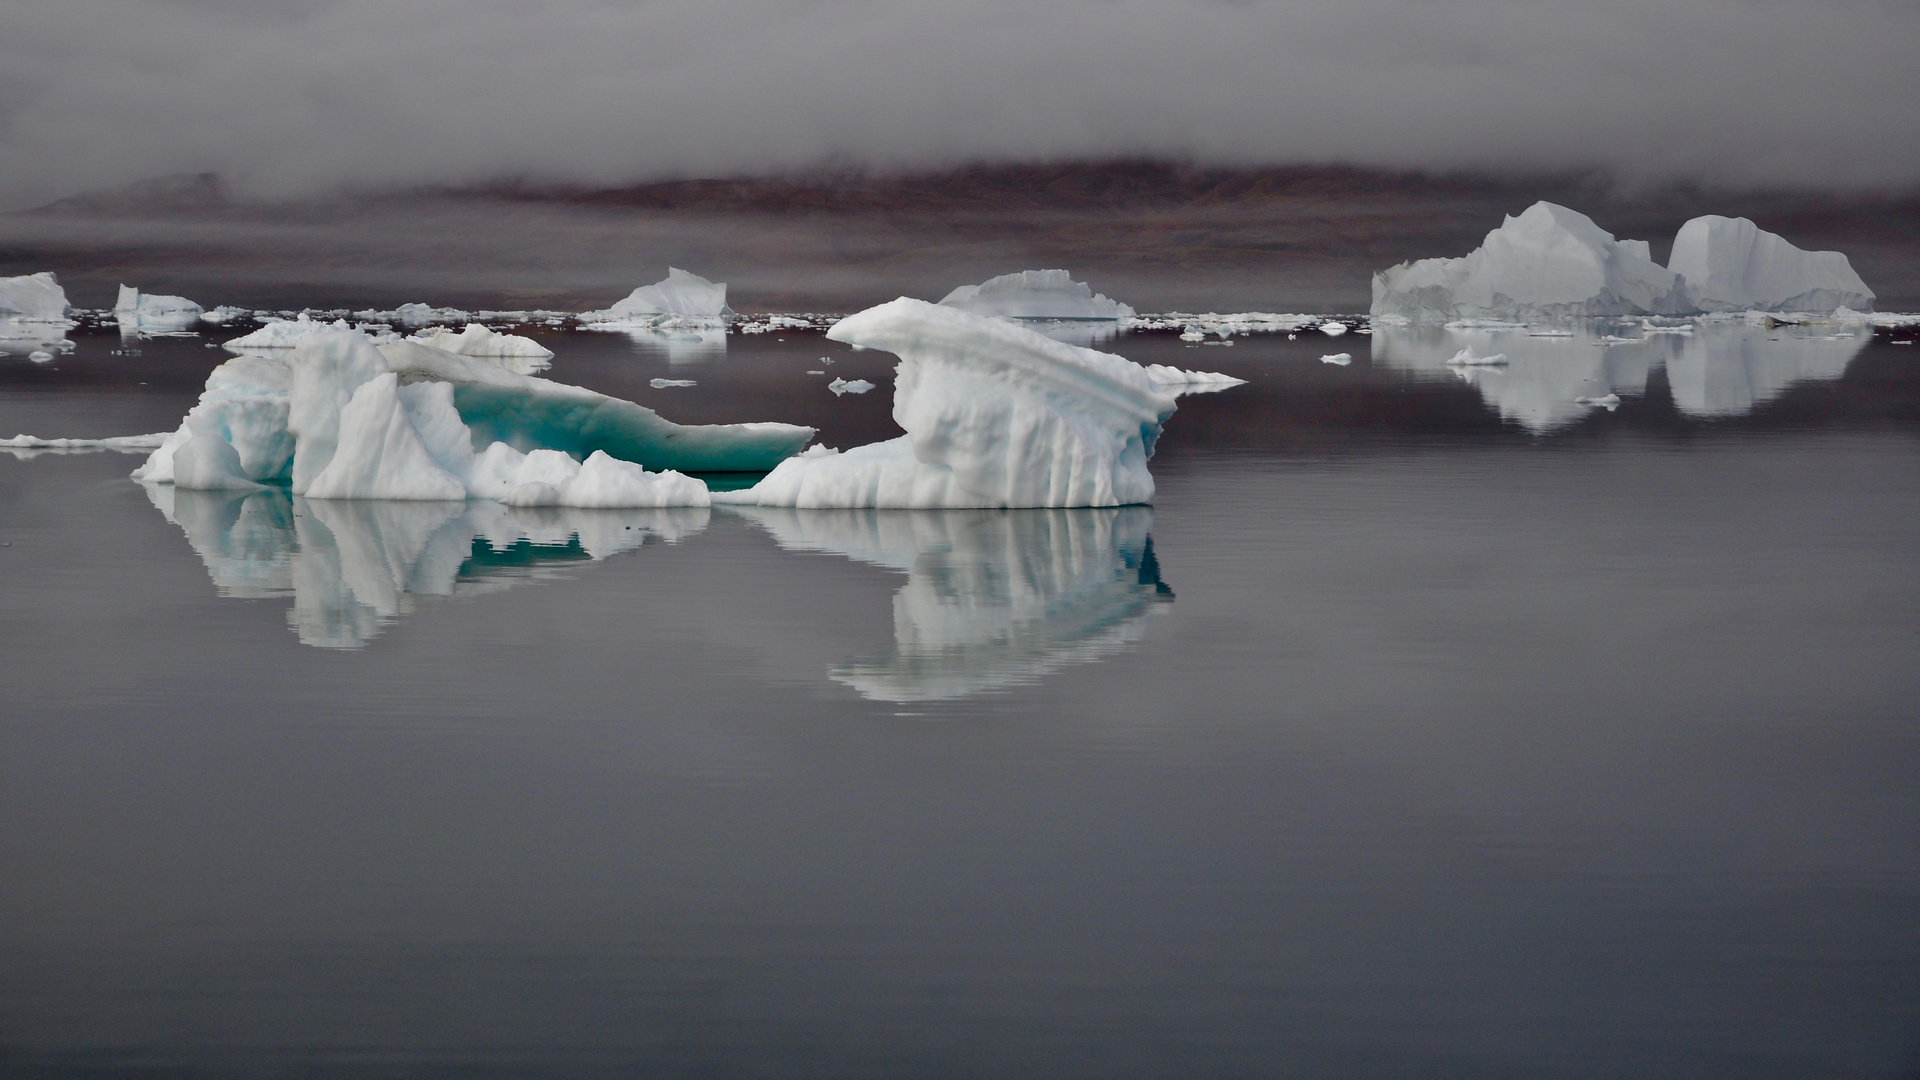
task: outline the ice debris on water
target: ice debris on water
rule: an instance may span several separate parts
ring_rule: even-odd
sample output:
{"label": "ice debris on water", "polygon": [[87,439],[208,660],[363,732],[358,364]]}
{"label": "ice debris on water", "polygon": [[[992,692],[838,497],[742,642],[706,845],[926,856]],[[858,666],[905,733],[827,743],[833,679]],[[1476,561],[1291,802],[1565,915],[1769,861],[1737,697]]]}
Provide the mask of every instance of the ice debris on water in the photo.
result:
{"label": "ice debris on water", "polygon": [[0,278],[0,315],[35,321],[58,321],[66,319],[71,309],[63,289],[52,272],[44,271],[29,275]]}
{"label": "ice debris on water", "polygon": [[1347,332],[1349,328],[1346,324],[1338,321],[1329,320],[1320,324],[1319,329],[1328,336],[1338,336]]}
{"label": "ice debris on water", "polygon": [[660,389],[678,387],[689,387],[697,385],[696,380],[660,378],[654,378],[649,381],[649,385],[655,389]]}
{"label": "ice debris on water", "polygon": [[1507,357],[1503,354],[1495,354],[1487,356],[1476,355],[1471,346],[1461,350],[1448,360],[1447,364],[1455,366],[1497,366],[1507,364]]}
{"label": "ice debris on water", "polygon": [[29,353],[29,360],[34,363],[49,363],[55,359],[54,354],[44,350],[36,350]]}
{"label": "ice debris on water", "polygon": [[1341,353],[1324,355],[1319,359],[1324,363],[1345,366],[1349,365],[1352,359],[1351,354],[1343,352]]}
{"label": "ice debris on water", "polygon": [[849,393],[856,394],[863,394],[875,388],[875,384],[863,379],[848,380],[840,378],[836,378],[827,386],[836,396]]}
{"label": "ice debris on water", "polygon": [[158,448],[168,437],[167,433],[143,435],[97,438],[42,438],[23,434],[10,438],[0,439],[0,447],[5,449],[82,451],[105,450],[128,452],[147,452]]}
{"label": "ice debris on water", "polygon": [[965,285],[955,288],[940,301],[940,305],[982,315],[1022,319],[1083,320],[1114,320],[1134,316],[1134,308],[1093,292],[1087,283],[1074,281],[1068,271],[1061,269],[1024,271],[995,277],[976,285]]}

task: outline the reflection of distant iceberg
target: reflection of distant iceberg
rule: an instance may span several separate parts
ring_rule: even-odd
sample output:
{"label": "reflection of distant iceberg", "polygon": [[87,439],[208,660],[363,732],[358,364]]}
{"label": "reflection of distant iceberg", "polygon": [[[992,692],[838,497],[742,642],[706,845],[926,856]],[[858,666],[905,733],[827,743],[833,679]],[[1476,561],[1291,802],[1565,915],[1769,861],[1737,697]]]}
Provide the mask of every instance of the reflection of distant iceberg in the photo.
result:
{"label": "reflection of distant iceberg", "polygon": [[[1613,322],[1573,323],[1567,336],[1542,336],[1525,328],[1499,329],[1376,325],[1371,347],[1375,364],[1467,380],[1500,415],[1538,433],[1552,430],[1584,416],[1606,395],[1643,396],[1651,369],[1664,365],[1676,408],[1697,418],[1742,415],[1799,381],[1837,379],[1870,338],[1869,329],[1830,334],[1831,327],[1766,329],[1741,322],[1708,319],[1695,324],[1691,333],[1651,332]],[[1450,367],[1448,361],[1464,346],[1481,353],[1504,352],[1508,363],[1497,367]]]}
{"label": "reflection of distant iceberg", "polygon": [[1119,323],[1110,319],[1088,319],[1070,320],[1048,319],[1021,319],[1021,324],[1053,340],[1083,347],[1090,347],[1114,339],[1119,334]]}
{"label": "reflection of distant iceberg", "polygon": [[725,325],[700,326],[583,325],[582,329],[603,330],[625,334],[633,343],[637,352],[664,357],[672,365],[694,364],[725,356],[727,349],[727,331]]}
{"label": "reflection of distant iceberg", "polygon": [[580,510],[509,508],[490,502],[403,502],[364,500],[307,500],[273,486],[249,492],[194,491],[167,485],[145,485],[150,498],[168,519],[182,528],[223,596],[246,598],[292,596],[288,620],[305,645],[357,648],[378,634],[382,626],[432,600],[493,592],[580,561],[599,560],[654,540],[674,541],[704,529],[708,512],[701,507],[664,510]]}
{"label": "reflection of distant iceberg", "polygon": [[894,600],[895,654],[839,665],[829,674],[870,698],[898,702],[952,698],[1036,680],[1063,665],[1095,659],[1132,645],[1144,632],[1145,621],[1172,592],[1161,580],[1150,537],[1152,510],[1138,506],[1088,509],[909,511],[809,510],[741,507],[738,511],[766,527],[784,548],[827,551],[909,573]]}

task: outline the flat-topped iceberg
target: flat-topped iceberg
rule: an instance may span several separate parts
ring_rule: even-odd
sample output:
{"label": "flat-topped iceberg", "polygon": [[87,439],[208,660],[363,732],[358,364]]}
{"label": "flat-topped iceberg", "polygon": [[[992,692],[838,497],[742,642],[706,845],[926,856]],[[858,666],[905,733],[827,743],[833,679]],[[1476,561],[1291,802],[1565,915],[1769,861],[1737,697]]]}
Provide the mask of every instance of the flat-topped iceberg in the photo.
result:
{"label": "flat-topped iceberg", "polygon": [[202,318],[203,308],[197,303],[178,296],[142,293],[138,288],[120,284],[114,311],[120,326],[126,329],[157,328],[180,329],[197,324]]}
{"label": "flat-topped iceberg", "polygon": [[53,273],[45,271],[29,275],[0,278],[0,317],[12,317],[26,320],[55,321],[66,319],[70,309],[65,293]]}
{"label": "flat-topped iceberg", "polygon": [[142,481],[234,490],[262,482],[287,482],[294,493],[314,497],[424,500],[482,498],[518,504],[593,507],[706,505],[706,486],[675,471],[765,471],[807,444],[814,429],[786,424],[678,425],[641,406],[577,387],[515,373],[487,359],[463,356],[411,341],[395,341],[379,349],[357,332],[312,333],[286,356],[240,356],[214,370],[197,406],[133,476]]}
{"label": "flat-topped iceberg", "polygon": [[1087,283],[1074,281],[1065,269],[1024,271],[995,277],[977,285],[964,285],[954,289],[940,301],[940,305],[982,315],[1027,319],[1080,320],[1111,320],[1134,317],[1134,308],[1093,292]]}
{"label": "flat-topped iceberg", "polygon": [[413,339],[431,347],[468,356],[492,358],[508,369],[523,374],[531,375],[548,367],[554,354],[533,339],[518,335],[499,333],[479,323],[469,323],[462,332],[436,327],[413,334]]}
{"label": "flat-topped iceberg", "polygon": [[636,288],[627,297],[604,310],[582,313],[582,322],[631,322],[650,323],[677,318],[700,320],[731,320],[736,315],[726,302],[726,283],[717,283],[680,269],[670,267],[666,278],[654,284]]}
{"label": "flat-topped iceberg", "polygon": [[1710,215],[1692,219],[1682,226],[1675,240],[1668,268],[1683,276],[1694,307],[1707,312],[1754,310],[1784,312],[1827,312],[1842,308],[1869,312],[1876,296],[1855,273],[1844,253],[1828,251],[1810,252],[1798,248],[1779,235],[1761,229],[1748,219]]}
{"label": "flat-topped iceberg", "polygon": [[1526,319],[1662,314],[1689,312],[1693,306],[1678,275],[1652,262],[1646,241],[1617,240],[1583,214],[1543,200],[1488,233],[1482,246],[1463,258],[1433,258],[1403,263],[1373,275],[1372,316]]}
{"label": "flat-topped iceberg", "polygon": [[1163,423],[1174,411],[1174,399],[1154,383],[1144,368],[1121,357],[1062,343],[1015,323],[904,297],[849,317],[827,331],[831,339],[898,355],[892,415],[906,436],[841,452],[818,447],[783,463],[751,489],[715,494],[716,502],[827,508],[922,508],[1110,506],[1149,502],[1155,486],[1146,465]]}

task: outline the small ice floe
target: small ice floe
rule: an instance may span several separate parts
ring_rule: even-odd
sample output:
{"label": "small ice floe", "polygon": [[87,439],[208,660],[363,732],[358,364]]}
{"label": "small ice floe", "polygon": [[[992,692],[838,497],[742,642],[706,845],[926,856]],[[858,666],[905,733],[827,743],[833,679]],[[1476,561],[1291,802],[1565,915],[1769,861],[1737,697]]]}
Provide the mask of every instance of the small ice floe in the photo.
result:
{"label": "small ice floe", "polygon": [[1528,336],[1540,338],[1570,338],[1574,336],[1572,331],[1555,329],[1528,330]]}
{"label": "small ice floe", "polygon": [[1910,340],[1896,340],[1889,343],[1893,345],[1909,346],[1914,344],[1914,341]]}
{"label": "small ice floe", "polygon": [[1611,412],[1617,409],[1621,403],[1620,397],[1613,392],[1599,397],[1578,397],[1574,400],[1577,405],[1602,407]]}
{"label": "small ice floe", "polygon": [[835,362],[832,358],[823,356],[818,358],[817,362],[824,364],[831,364]]}
{"label": "small ice floe", "polygon": [[689,387],[697,385],[696,380],[656,378],[649,380],[649,384],[652,388],[659,389],[678,387]]}
{"label": "small ice floe", "polygon": [[1604,346],[1643,343],[1645,338],[1629,338],[1608,334],[1600,337],[1597,343]]}
{"label": "small ice floe", "polygon": [[1341,366],[1348,366],[1351,362],[1352,358],[1349,353],[1342,352],[1342,353],[1323,355],[1320,359],[1322,363],[1331,364]]}
{"label": "small ice floe", "polygon": [[1214,392],[1243,384],[1247,381],[1220,373],[1185,370],[1167,365],[1145,365],[1149,379],[1157,389],[1177,395]]}
{"label": "small ice floe", "polygon": [[1189,328],[1181,333],[1180,339],[1184,341],[1195,342],[1199,342],[1204,341],[1206,334],[1203,330],[1196,328]]}
{"label": "small ice floe", "polygon": [[1507,357],[1503,354],[1495,354],[1488,356],[1480,356],[1474,353],[1472,347],[1468,346],[1452,357],[1446,363],[1451,366],[1503,366],[1507,364]]}
{"label": "small ice floe", "polygon": [[828,373],[823,370],[809,369],[804,373],[811,375],[823,376]]}
{"label": "small ice floe", "polygon": [[75,438],[41,438],[23,434],[7,439],[0,439],[0,449],[89,450],[113,450],[125,452],[149,452],[166,442],[169,432],[145,435],[121,436],[95,439]]}
{"label": "small ice floe", "polygon": [[755,334],[796,329],[813,329],[817,327],[811,318],[806,317],[774,314],[766,316],[764,321],[750,321],[736,324],[735,329],[742,334]]}
{"label": "small ice floe", "polygon": [[1347,332],[1349,328],[1345,323],[1333,320],[1320,323],[1319,330],[1329,336],[1338,336]]}
{"label": "small ice floe", "polygon": [[35,350],[29,354],[29,360],[35,363],[49,363],[55,358],[53,353],[43,350]]}
{"label": "small ice floe", "polygon": [[1467,318],[1451,320],[1443,324],[1443,328],[1451,330],[1510,330],[1525,329],[1525,323],[1496,319]]}
{"label": "small ice floe", "polygon": [[828,387],[835,395],[850,394],[863,394],[875,388],[875,384],[863,379],[848,380],[837,378],[830,383]]}

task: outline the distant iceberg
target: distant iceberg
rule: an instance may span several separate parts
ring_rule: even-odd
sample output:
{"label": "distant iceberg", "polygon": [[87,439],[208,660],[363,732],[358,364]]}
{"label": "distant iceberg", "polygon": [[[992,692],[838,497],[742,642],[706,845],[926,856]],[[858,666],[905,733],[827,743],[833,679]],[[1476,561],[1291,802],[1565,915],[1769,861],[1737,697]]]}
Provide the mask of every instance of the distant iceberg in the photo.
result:
{"label": "distant iceberg", "polygon": [[303,311],[293,320],[271,319],[254,332],[226,341],[222,347],[234,351],[241,351],[294,348],[311,335],[324,332],[350,332],[354,329],[344,319],[327,322],[313,319]]}
{"label": "distant iceberg", "polygon": [[203,308],[197,303],[178,296],[141,293],[137,288],[120,284],[114,311],[115,316],[123,329],[183,329],[197,324],[202,318]]}
{"label": "distant iceberg", "polygon": [[1406,262],[1373,275],[1371,315],[1516,320],[1683,313],[1694,309],[1678,274],[1652,263],[1646,241],[1617,240],[1583,214],[1543,200],[1487,234],[1482,246],[1463,258],[1433,258]]}
{"label": "distant iceberg", "polygon": [[1749,219],[1710,215],[1691,219],[1678,231],[1668,267],[1683,277],[1694,307],[1707,312],[1756,310],[1775,312],[1829,312],[1842,308],[1869,312],[1876,296],[1853,270],[1846,256],[1836,251],[1811,252],[1800,250],[1779,235],[1760,229]]}
{"label": "distant iceberg", "polygon": [[413,335],[413,339],[431,347],[468,356],[493,358],[504,367],[517,373],[531,375],[548,367],[554,354],[533,339],[518,335],[498,333],[479,323],[470,323],[460,332],[438,327],[423,330]]}
{"label": "distant iceberg", "polygon": [[735,318],[735,312],[726,304],[726,283],[717,283],[677,268],[670,267],[666,278],[652,285],[638,287],[628,296],[605,310],[583,313],[580,317],[582,322],[636,322],[657,324],[662,321],[677,318],[726,321]]}
{"label": "distant iceberg", "polygon": [[64,291],[52,272],[40,272],[29,275],[0,278],[0,315],[35,321],[57,321],[66,319],[71,308]]}
{"label": "distant iceberg", "polygon": [[977,285],[966,285],[956,288],[940,301],[940,305],[982,315],[1026,319],[1082,320],[1112,320],[1134,317],[1134,308],[1093,292],[1087,283],[1074,281],[1065,269],[1026,271],[995,277]]}
{"label": "distant iceberg", "polygon": [[293,493],[312,497],[429,500],[489,499],[520,505],[611,507],[706,505],[706,485],[677,471],[765,471],[807,444],[814,429],[784,424],[678,426],[631,402],[509,371],[498,363],[400,340],[377,349],[363,334],[332,332],[311,334],[286,357],[240,356],[210,374],[202,399],[133,477],[209,489],[241,489],[261,482],[288,482]]}
{"label": "distant iceberg", "polygon": [[818,447],[782,463],[751,489],[714,494],[715,502],[825,508],[931,508],[1112,506],[1149,502],[1155,487],[1146,465],[1163,422],[1175,411],[1174,399],[1139,365],[1118,356],[1057,342],[1015,323],[904,297],[849,317],[827,331],[830,339],[898,354],[892,418],[908,433],[900,438],[840,452]]}

